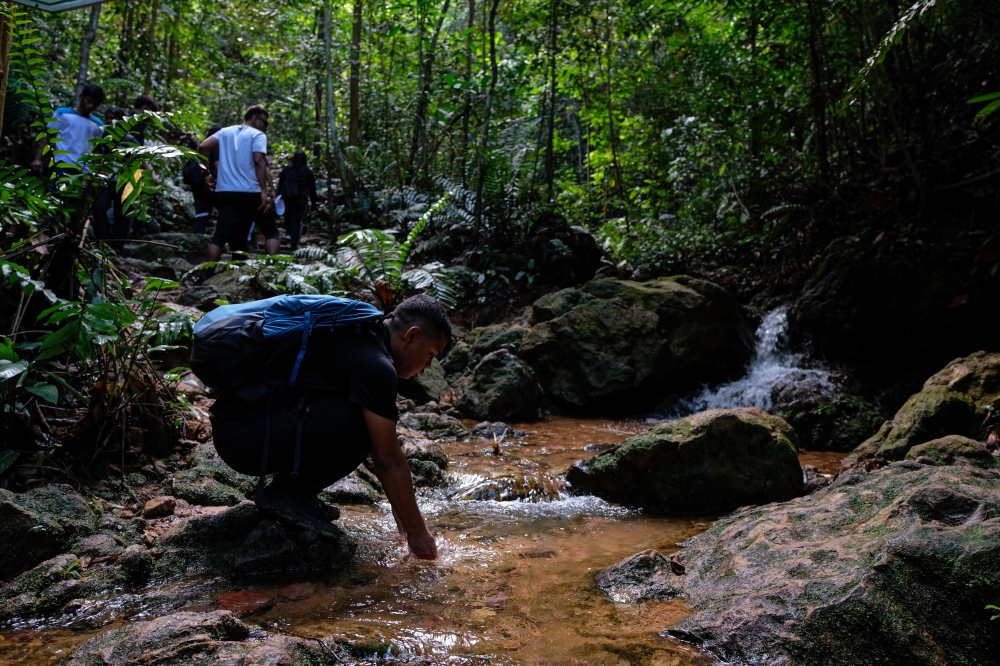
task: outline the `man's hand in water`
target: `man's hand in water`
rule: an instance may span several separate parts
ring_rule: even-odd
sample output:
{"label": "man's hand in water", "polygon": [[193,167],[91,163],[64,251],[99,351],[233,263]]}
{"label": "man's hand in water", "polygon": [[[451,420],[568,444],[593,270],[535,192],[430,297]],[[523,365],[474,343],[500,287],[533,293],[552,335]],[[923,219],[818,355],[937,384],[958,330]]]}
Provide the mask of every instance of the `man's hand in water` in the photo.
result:
{"label": "man's hand in water", "polygon": [[411,551],[417,558],[429,560],[437,559],[437,553],[436,542],[432,534],[425,527],[421,534],[408,535],[407,538],[408,545]]}
{"label": "man's hand in water", "polygon": [[362,410],[372,445],[371,454],[376,474],[383,487],[392,507],[394,516],[401,534],[405,534],[411,552],[417,557],[423,559],[434,559],[438,556],[434,538],[427,529],[416,502],[409,465],[398,443],[395,422],[389,419],[376,414],[367,409]]}

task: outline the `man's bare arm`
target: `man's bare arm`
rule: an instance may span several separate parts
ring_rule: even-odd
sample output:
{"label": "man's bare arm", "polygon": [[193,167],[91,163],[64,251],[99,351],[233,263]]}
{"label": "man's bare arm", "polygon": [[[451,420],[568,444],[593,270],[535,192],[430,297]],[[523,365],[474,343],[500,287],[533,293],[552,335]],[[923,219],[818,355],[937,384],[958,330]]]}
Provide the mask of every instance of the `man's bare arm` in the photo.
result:
{"label": "man's bare arm", "polygon": [[[206,138],[199,146],[199,151],[211,167],[211,153],[219,148],[219,143],[218,138],[213,135]],[[206,175],[206,183],[212,191],[215,187],[215,183],[210,170]],[[217,166],[218,162],[216,161],[215,165],[217,170]]]}
{"label": "man's bare arm", "polygon": [[261,204],[259,208],[261,211],[266,212],[270,209],[270,202],[269,198],[270,188],[269,174],[265,154],[260,152],[253,152],[253,159],[256,176],[261,193]]}
{"label": "man's bare arm", "polygon": [[367,409],[362,410],[372,444],[371,455],[375,470],[396,515],[405,530],[409,546],[414,555],[422,559],[435,559],[437,555],[436,545],[433,537],[427,529],[416,502],[409,465],[398,443],[395,423],[391,420],[377,415]]}

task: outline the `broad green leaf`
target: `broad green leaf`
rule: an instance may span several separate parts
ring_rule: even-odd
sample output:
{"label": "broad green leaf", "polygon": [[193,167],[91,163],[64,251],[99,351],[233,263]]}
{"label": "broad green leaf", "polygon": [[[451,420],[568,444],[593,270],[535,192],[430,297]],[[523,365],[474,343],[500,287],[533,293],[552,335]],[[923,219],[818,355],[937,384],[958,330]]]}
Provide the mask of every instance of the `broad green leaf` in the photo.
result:
{"label": "broad green leaf", "polygon": [[6,381],[19,375],[25,371],[29,365],[27,361],[18,361],[14,362],[4,359],[0,361],[0,381]]}
{"label": "broad green leaf", "polygon": [[19,456],[20,452],[12,449],[9,449],[0,451],[0,474],[6,471],[16,460]]}
{"label": "broad green leaf", "polygon": [[53,405],[58,405],[59,395],[58,388],[52,384],[37,384],[26,388],[27,391],[36,395]]}

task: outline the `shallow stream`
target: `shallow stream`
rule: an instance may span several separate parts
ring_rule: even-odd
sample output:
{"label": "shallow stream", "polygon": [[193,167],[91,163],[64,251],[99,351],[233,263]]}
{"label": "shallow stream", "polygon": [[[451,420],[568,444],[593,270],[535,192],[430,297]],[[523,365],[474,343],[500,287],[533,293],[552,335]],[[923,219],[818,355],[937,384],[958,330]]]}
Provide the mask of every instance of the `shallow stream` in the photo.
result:
{"label": "shallow stream", "polygon": [[[338,637],[375,650],[390,644],[401,661],[415,658],[438,664],[536,664],[578,666],[661,666],[717,663],[659,633],[690,612],[683,601],[614,604],[592,585],[593,573],[641,550],[654,548],[670,554],[679,542],[708,528],[711,518],[674,519],[650,516],[589,497],[571,497],[560,491],[565,468],[651,426],[645,422],[552,418],[521,426],[527,436],[495,443],[481,439],[442,445],[450,461],[448,487],[418,492],[421,507],[439,541],[440,559],[433,563],[420,562],[408,555],[386,506],[344,506],[340,524],[360,544],[355,562],[348,570],[331,575],[233,581],[193,578],[144,593],[99,601],[69,622],[0,631],[0,664],[52,664],[85,639],[133,620],[149,619],[178,610],[212,610],[222,607],[241,612],[244,619],[268,630],[313,638]],[[842,454],[804,453],[803,463],[834,471]],[[528,500],[499,501],[516,495]]]}

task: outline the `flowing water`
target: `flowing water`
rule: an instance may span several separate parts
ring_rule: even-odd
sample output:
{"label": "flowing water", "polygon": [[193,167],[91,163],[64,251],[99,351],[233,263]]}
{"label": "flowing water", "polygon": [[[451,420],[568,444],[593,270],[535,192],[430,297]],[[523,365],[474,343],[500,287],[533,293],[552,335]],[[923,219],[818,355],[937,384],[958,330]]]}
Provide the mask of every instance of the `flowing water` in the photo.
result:
{"label": "flowing water", "polygon": [[788,403],[803,398],[833,397],[838,391],[833,374],[819,363],[811,360],[805,352],[791,350],[789,342],[787,309],[781,306],[764,317],[756,332],[757,343],[755,353],[744,376],[734,381],[715,387],[706,387],[698,394],[681,400],[676,411],[677,416],[718,408],[758,407],[768,412],[776,404]]}
{"label": "flowing water", "polygon": [[[0,632],[0,664],[52,664],[85,639],[134,620],[146,620],[178,610],[206,611],[224,607],[244,609],[243,618],[268,630],[308,637],[334,637],[373,647],[390,645],[396,655],[388,660],[449,664],[605,666],[678,666],[717,663],[660,633],[690,612],[683,600],[613,604],[593,585],[592,574],[640,550],[654,548],[668,554],[678,549],[677,543],[708,528],[710,518],[675,519],[650,516],[590,497],[572,497],[563,493],[561,479],[568,466],[649,427],[641,421],[604,421],[553,417],[522,426],[527,436],[500,442],[498,456],[492,441],[478,440],[443,445],[450,462],[448,487],[418,491],[420,506],[439,542],[440,559],[430,564],[408,556],[386,506],[344,506],[340,524],[360,544],[353,566],[334,575],[231,581],[195,577],[137,595],[126,595],[98,602],[74,619],[50,621]],[[815,456],[807,461],[833,470],[840,461],[837,453],[829,460]]]}

